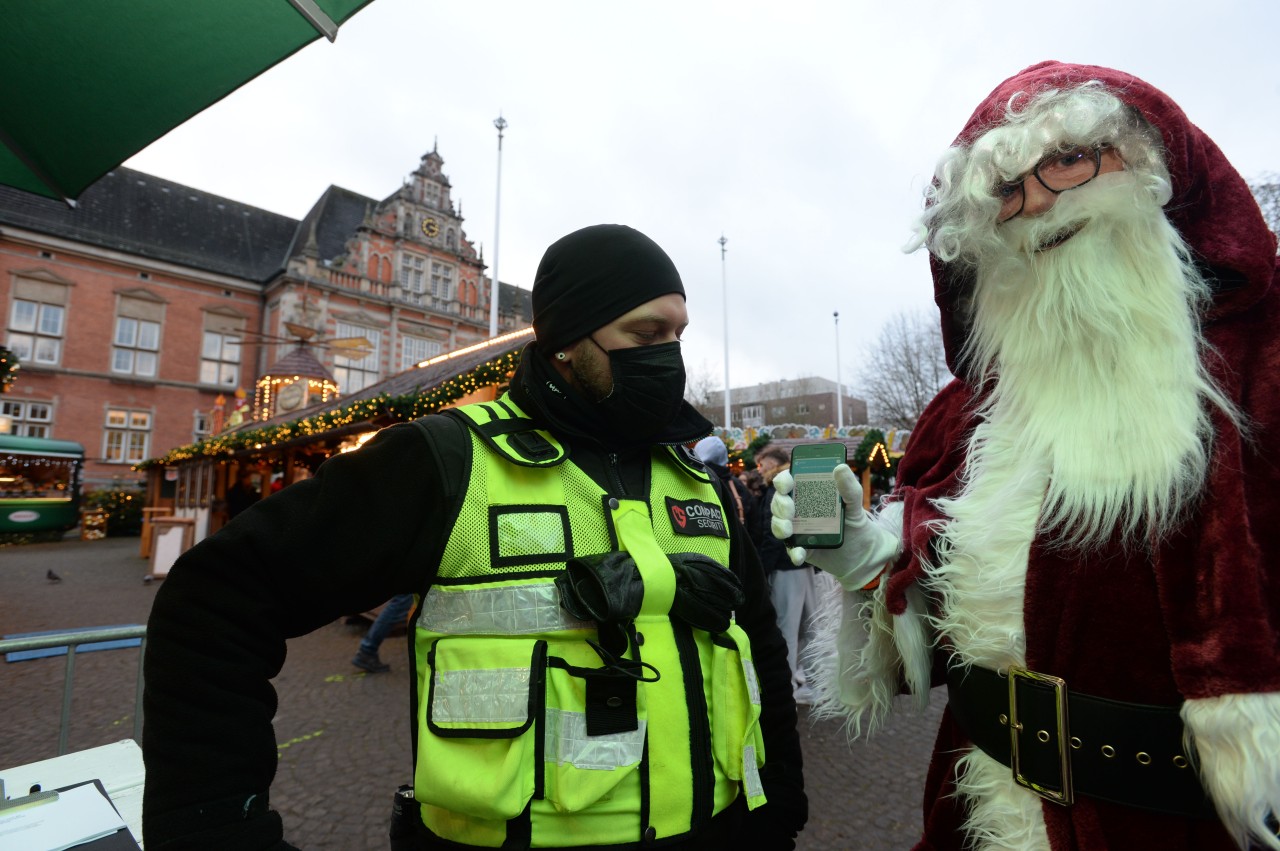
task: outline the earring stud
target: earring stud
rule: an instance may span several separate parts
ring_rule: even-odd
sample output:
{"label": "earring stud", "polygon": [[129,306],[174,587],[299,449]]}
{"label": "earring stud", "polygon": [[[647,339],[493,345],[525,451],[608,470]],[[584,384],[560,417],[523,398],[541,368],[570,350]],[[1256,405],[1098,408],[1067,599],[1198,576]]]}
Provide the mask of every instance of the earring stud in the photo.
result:
{"label": "earring stud", "polygon": [[562,351],[563,352],[558,352],[555,356],[558,361],[562,361],[566,360],[566,353]]}

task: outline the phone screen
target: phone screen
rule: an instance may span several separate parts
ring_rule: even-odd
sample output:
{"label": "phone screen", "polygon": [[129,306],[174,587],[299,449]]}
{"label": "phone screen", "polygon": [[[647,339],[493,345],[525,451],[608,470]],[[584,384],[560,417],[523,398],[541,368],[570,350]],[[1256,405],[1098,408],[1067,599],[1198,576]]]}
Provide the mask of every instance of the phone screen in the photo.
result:
{"label": "phone screen", "polygon": [[846,448],[844,443],[799,444],[792,450],[791,471],[794,482],[795,515],[793,519],[793,537],[796,544],[804,547],[829,548],[840,547],[843,537],[843,506],[831,473],[837,465],[846,462]]}

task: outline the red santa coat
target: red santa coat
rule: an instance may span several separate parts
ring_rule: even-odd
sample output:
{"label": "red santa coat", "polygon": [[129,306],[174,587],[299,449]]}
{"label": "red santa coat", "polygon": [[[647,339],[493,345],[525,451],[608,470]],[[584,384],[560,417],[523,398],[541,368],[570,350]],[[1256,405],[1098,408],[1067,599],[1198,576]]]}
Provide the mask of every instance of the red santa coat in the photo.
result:
{"label": "red santa coat", "polygon": [[[1047,62],[1029,68],[1001,84],[977,109],[956,143],[968,143],[999,122],[1011,96],[1098,79],[1147,118],[1162,135],[1174,194],[1165,212],[1215,281],[1213,302],[1202,329],[1216,353],[1209,371],[1247,418],[1252,432],[1245,439],[1221,416],[1216,417],[1210,476],[1197,509],[1156,552],[1063,553],[1036,541],[1027,568],[1024,614],[1027,667],[1064,678],[1073,691],[1130,702],[1175,706],[1187,699],[1280,692],[1280,337],[1280,287],[1277,282],[1276,243],[1245,183],[1214,143],[1164,94],[1132,76],[1102,68]],[[943,519],[930,500],[959,493],[967,438],[974,426],[975,389],[961,377],[942,391],[921,417],[899,471],[897,497],[903,508],[904,554],[892,570],[885,597],[890,611],[899,616],[907,609],[907,590],[922,580],[934,533],[929,523]],[[1042,805],[1053,849],[1207,849],[1236,847],[1218,822],[1161,815],[1080,796],[1074,806]],[[940,729],[925,792],[925,835],[919,849],[960,848],[965,805],[953,795],[956,760],[971,745],[947,711]],[[935,258],[933,268],[949,361],[955,371],[965,332],[955,301],[963,295],[963,280]]]}

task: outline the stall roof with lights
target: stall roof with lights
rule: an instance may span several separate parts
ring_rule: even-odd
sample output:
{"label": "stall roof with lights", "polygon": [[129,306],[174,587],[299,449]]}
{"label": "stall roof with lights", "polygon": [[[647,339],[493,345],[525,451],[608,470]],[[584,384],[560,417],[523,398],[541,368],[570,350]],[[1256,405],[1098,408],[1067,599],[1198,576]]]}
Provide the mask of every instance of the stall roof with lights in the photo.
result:
{"label": "stall roof with lights", "polygon": [[449,406],[484,387],[504,384],[519,360],[521,350],[533,337],[532,329],[524,329],[426,360],[410,369],[337,400],[318,403],[267,420],[248,422],[234,429],[173,450],[163,456],[138,464],[142,468],[272,449],[282,449],[341,438],[370,428],[411,420]]}

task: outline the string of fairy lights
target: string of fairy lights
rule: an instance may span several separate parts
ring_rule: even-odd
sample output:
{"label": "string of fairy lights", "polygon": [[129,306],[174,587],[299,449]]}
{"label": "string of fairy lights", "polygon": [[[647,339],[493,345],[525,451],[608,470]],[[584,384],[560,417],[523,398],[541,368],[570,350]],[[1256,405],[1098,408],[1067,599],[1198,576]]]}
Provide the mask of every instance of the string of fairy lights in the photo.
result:
{"label": "string of fairy lights", "polygon": [[297,420],[246,430],[214,435],[192,444],[179,447],[160,457],[149,459],[134,466],[138,470],[204,457],[228,456],[247,450],[267,450],[304,438],[317,436],[356,423],[379,419],[390,423],[410,421],[437,411],[485,387],[507,383],[519,362],[521,350],[515,350],[448,379],[426,391],[393,396],[384,394],[361,400]]}
{"label": "string of fairy lights", "polygon": [[7,392],[10,386],[15,379],[19,368],[18,360],[15,354],[5,346],[0,346],[0,393]]}

